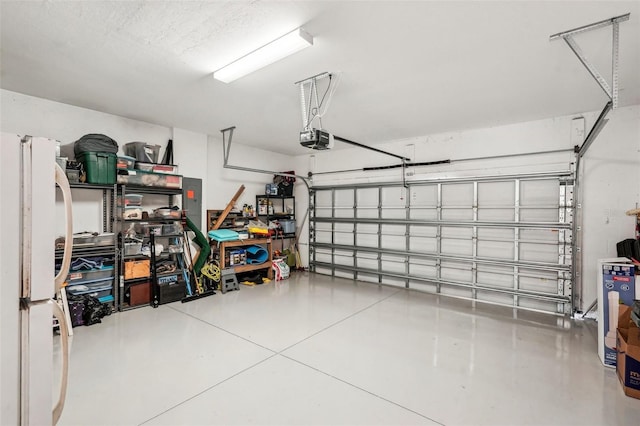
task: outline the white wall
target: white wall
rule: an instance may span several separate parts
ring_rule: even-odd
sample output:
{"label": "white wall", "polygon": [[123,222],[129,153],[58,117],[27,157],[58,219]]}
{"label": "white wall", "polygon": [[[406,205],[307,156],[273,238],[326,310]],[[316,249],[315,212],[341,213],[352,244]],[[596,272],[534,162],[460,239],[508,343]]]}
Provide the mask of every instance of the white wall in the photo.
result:
{"label": "white wall", "polygon": [[[546,170],[565,170],[574,157],[571,152],[514,158],[488,159],[480,161],[455,161],[462,159],[565,149],[570,150],[577,142],[572,136],[572,119],[582,116],[588,132],[600,112],[588,113],[502,126],[439,134],[381,144],[375,146],[396,154],[408,156],[415,162],[452,160],[452,164],[415,168],[409,171],[408,179],[502,174]],[[634,219],[626,216],[623,212],[634,207],[640,200],[640,105],[615,110],[609,114],[609,121],[584,158],[584,179],[581,184],[584,191],[583,252],[583,296],[582,305],[586,307],[596,296],[596,262],[599,258],[615,256],[615,242],[634,236]],[[356,169],[364,167],[398,164],[397,159],[360,148],[348,148],[329,151],[313,151],[309,155],[297,156],[296,167],[303,176],[310,170],[316,172]],[[401,168],[388,171],[360,171],[314,176],[314,184],[319,185],[374,181],[398,181],[401,177]],[[306,227],[301,246],[303,259],[307,260]],[[303,201],[303,194],[298,186],[299,203]]]}

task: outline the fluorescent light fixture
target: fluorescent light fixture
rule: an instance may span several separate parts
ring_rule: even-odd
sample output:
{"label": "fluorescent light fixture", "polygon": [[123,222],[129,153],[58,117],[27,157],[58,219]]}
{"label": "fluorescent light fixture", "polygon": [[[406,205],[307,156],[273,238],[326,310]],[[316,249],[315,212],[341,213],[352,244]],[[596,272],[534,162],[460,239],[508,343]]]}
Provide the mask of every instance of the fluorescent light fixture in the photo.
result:
{"label": "fluorescent light fixture", "polygon": [[252,72],[262,68],[313,44],[313,38],[301,28],[298,28],[261,47],[214,72],[213,77],[218,80],[227,83],[231,82]]}

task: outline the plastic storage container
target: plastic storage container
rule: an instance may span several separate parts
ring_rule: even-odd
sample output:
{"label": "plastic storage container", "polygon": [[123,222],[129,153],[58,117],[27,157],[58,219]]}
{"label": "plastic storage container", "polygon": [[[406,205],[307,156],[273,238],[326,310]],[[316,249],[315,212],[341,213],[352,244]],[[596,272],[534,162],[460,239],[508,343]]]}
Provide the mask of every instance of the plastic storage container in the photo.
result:
{"label": "plastic storage container", "polygon": [[156,173],[159,173],[175,175],[178,174],[178,167],[179,166],[175,165],[154,164],[153,167],[152,171]]}
{"label": "plastic storage container", "polygon": [[135,169],[138,170],[149,172],[153,172],[154,165],[155,164],[151,163],[140,162],[139,161],[135,163]]}
{"label": "plastic storage container", "polygon": [[134,157],[126,156],[118,156],[117,167],[119,169],[133,169],[135,165],[136,160]]}
{"label": "plastic storage container", "polygon": [[103,267],[103,268],[88,270],[70,272],[67,277],[67,281],[68,285],[83,284],[87,282],[93,282],[96,280],[105,279],[109,278],[113,279],[114,275],[114,266]]}
{"label": "plastic storage container", "polygon": [[144,142],[131,142],[124,145],[124,151],[127,156],[134,157],[137,161],[149,163],[157,163],[160,149],[160,145],[151,145]]}
{"label": "plastic storage container", "polygon": [[125,256],[129,256],[136,255],[140,254],[142,249],[142,243],[138,242],[128,242],[124,243],[124,252]]}
{"label": "plastic storage container", "polygon": [[115,233],[104,233],[100,234],[90,233],[80,233],[78,234],[74,234],[73,239],[73,245],[76,247],[110,246],[115,244]]}
{"label": "plastic storage container", "polygon": [[113,288],[113,278],[107,278],[105,279],[101,279],[76,285],[70,285],[66,287],[68,292],[73,295],[90,295],[99,299],[111,295]]}
{"label": "plastic storage container", "polygon": [[158,218],[176,219],[180,219],[181,217],[181,210],[179,210],[168,208],[159,208],[154,210],[154,216]]}
{"label": "plastic storage container", "polygon": [[116,170],[117,154],[98,152],[83,152],[78,154],[76,158],[79,162],[83,163],[87,178],[87,183],[100,184],[116,184]]}
{"label": "plastic storage container", "polygon": [[283,233],[288,234],[292,234],[296,232],[296,224],[295,220],[285,220],[281,219],[278,221],[281,227],[282,227]]}
{"label": "plastic storage container", "polygon": [[130,170],[122,171],[117,175],[117,183],[122,184],[155,187],[163,188],[180,189],[182,188],[182,175],[172,175],[157,173],[147,172],[140,170]]}
{"label": "plastic storage container", "polygon": [[141,206],[142,203],[143,195],[137,194],[126,194],[125,197],[125,206]]}
{"label": "plastic storage container", "polygon": [[123,212],[123,219],[130,220],[138,220],[142,219],[142,215],[143,211],[140,207],[131,206],[133,207],[126,207]]}
{"label": "plastic storage container", "polygon": [[162,235],[178,235],[183,233],[183,228],[179,223],[176,223],[172,224],[166,224],[162,225]]}

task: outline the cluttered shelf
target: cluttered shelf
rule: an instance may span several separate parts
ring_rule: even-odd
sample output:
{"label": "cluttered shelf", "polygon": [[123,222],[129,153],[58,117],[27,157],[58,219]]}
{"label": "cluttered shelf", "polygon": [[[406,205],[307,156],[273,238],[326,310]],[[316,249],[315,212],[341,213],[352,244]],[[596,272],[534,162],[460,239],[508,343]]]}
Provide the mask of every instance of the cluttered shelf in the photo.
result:
{"label": "cluttered shelf", "polygon": [[211,247],[219,249],[219,260],[222,268],[232,268],[236,274],[260,270],[266,272],[267,278],[273,279],[272,262],[272,242],[271,238],[251,238],[251,239],[220,241],[210,241]]}

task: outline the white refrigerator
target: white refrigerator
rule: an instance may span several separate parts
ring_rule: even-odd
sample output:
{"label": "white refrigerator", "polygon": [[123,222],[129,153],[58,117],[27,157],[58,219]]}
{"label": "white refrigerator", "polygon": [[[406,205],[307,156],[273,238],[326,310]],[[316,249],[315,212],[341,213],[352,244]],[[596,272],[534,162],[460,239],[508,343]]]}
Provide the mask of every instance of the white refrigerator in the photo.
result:
{"label": "white refrigerator", "polygon": [[[1,133],[0,138],[0,395],[0,425],[48,425],[57,423],[63,408],[67,382],[68,356],[67,322],[59,305],[53,299],[67,276],[72,247],[71,204],[69,185],[64,172],[56,163],[56,143],[50,139]],[[62,268],[55,278],[55,220],[56,185],[60,186],[65,204],[66,240]],[[60,365],[53,365],[53,320],[54,316],[59,322],[62,355]],[[54,375],[61,377],[60,389],[53,390]]]}

